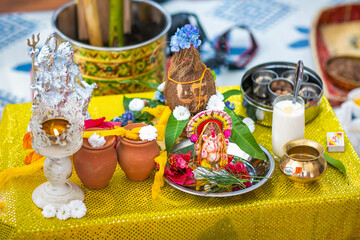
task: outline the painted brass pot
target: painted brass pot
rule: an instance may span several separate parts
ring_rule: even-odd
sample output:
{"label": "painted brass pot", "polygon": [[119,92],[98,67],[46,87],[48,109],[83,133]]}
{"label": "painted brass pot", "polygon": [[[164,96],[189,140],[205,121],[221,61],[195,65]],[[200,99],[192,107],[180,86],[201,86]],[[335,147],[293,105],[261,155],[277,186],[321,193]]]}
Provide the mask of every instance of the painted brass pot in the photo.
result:
{"label": "painted brass pot", "polygon": [[310,183],[320,178],[325,172],[327,168],[327,163],[323,155],[324,149],[322,145],[314,141],[306,139],[297,139],[289,142],[285,144],[283,148],[285,153],[281,159],[279,165],[281,172],[287,176],[291,180],[295,182],[304,183]]}
{"label": "painted brass pot", "polygon": [[[109,136],[105,137],[106,141],[105,145],[102,147],[92,147],[89,143],[87,138],[83,139],[83,144],[79,151],[75,153],[73,159],[75,170],[82,183],[87,187],[91,189],[100,189],[106,187],[111,179],[115,171],[117,164],[117,154],[115,148],[115,136]],[[88,130],[100,130],[94,128]]]}
{"label": "painted brass pot", "polygon": [[132,7],[133,14],[132,34],[125,36],[125,47],[98,47],[89,45],[87,40],[80,41],[78,37],[76,10],[76,3],[70,2],[65,4],[56,10],[52,18],[52,24],[57,33],[62,39],[71,43],[74,49],[74,60],[79,66],[83,78],[89,83],[96,83],[98,88],[94,89],[94,95],[102,95],[119,94],[133,92],[142,92],[148,89],[141,85],[121,82],[125,80],[135,80],[161,83],[163,77],[165,66],[165,49],[166,35],[171,25],[171,19],[170,15],[165,9],[155,2],[148,0],[133,0]]}
{"label": "painted brass pot", "polygon": [[[116,148],[118,155],[118,160],[119,164],[127,177],[132,180],[137,181],[142,181],[148,178],[153,170],[155,165],[154,159],[159,155],[159,148],[155,140],[151,141],[141,141],[131,140],[120,136],[119,142]],[[146,126],[146,124],[142,123],[134,123],[126,125],[124,128],[127,130],[130,130],[134,128]]]}

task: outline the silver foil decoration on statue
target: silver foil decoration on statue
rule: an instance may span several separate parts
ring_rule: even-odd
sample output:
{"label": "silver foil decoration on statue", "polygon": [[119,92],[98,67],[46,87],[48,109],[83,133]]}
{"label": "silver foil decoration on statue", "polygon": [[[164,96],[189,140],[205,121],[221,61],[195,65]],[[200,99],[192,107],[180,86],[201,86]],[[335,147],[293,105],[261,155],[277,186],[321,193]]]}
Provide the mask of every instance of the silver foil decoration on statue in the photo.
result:
{"label": "silver foil decoration on statue", "polygon": [[[34,103],[37,102],[41,95],[48,100],[50,105],[58,105],[63,98],[73,97],[84,100],[83,106],[82,110],[86,119],[91,118],[87,110],[91,97],[92,93],[97,84],[89,84],[83,80],[78,65],[73,61],[74,55],[74,50],[69,42],[61,42],[62,40],[58,37],[57,33],[52,33],[48,38],[44,46],[41,50],[37,58],[34,62],[34,76],[32,88],[34,91]],[[30,55],[34,58],[36,53]]]}
{"label": "silver foil decoration on statue", "polygon": [[[58,45],[58,41],[56,38],[56,34],[52,34],[47,40],[45,44],[40,51],[36,59],[36,52],[34,55],[34,50],[36,43],[33,37],[33,44],[28,43],[33,49],[29,52],[33,59],[34,64],[33,75],[34,77],[32,87],[34,91],[34,99],[32,107],[32,117],[30,120],[30,129],[33,133],[33,148],[41,155],[48,156],[45,152],[48,146],[56,145],[65,146],[69,144],[74,145],[73,148],[77,148],[78,142],[82,142],[82,133],[86,111],[85,107],[89,102],[93,88],[93,86],[86,85],[90,91],[88,96],[81,94],[79,89],[75,87],[75,83],[79,77],[82,80],[78,66],[73,61],[73,51],[72,46],[65,42]],[[63,133],[58,135],[49,137],[49,129],[45,129],[45,122],[53,119],[64,119],[68,124]],[[74,150],[67,149],[71,152]]]}
{"label": "silver foil decoration on statue", "polygon": [[62,42],[59,46],[56,52],[57,61],[56,62],[56,70],[60,79],[63,80],[59,82],[66,82],[68,87],[65,91],[67,93],[75,88],[75,92],[81,96],[85,100],[84,105],[83,112],[87,118],[91,118],[87,111],[88,105],[90,101],[92,93],[96,85],[95,83],[91,85],[84,81],[82,77],[78,66],[73,60],[74,54],[74,50],[69,42]]}

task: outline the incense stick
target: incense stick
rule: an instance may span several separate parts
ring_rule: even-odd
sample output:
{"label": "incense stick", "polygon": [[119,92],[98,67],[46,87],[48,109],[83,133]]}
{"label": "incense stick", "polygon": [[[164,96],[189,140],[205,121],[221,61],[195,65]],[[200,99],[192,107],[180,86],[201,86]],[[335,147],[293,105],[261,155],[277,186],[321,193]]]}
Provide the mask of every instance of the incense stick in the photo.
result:
{"label": "incense stick", "polygon": [[132,22],[132,0],[123,0],[123,10],[124,28],[124,34],[131,34]]}
{"label": "incense stick", "polygon": [[103,45],[102,40],[100,26],[99,17],[97,9],[96,1],[94,0],[84,0],[86,21],[89,37],[90,44],[94,46],[101,46]]}
{"label": "incense stick", "polygon": [[103,42],[104,47],[105,46],[108,44],[109,40],[109,24],[110,14],[109,16],[110,8],[110,0],[96,0],[97,4],[98,11],[101,30],[101,34]]}
{"label": "incense stick", "polygon": [[78,29],[77,27],[78,36],[78,40],[82,41],[87,40],[88,40],[89,37],[88,34],[86,22],[84,4],[84,0],[77,0],[77,7],[76,5],[77,11],[77,23]]}

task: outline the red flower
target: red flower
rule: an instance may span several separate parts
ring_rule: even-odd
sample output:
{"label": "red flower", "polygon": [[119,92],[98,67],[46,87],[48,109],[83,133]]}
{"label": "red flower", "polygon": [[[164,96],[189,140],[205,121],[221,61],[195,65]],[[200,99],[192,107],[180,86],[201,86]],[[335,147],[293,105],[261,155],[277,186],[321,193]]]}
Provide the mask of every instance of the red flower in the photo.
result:
{"label": "red flower", "polygon": [[226,165],[225,166],[225,170],[231,173],[236,175],[238,174],[242,174],[249,175],[244,164],[240,161],[236,162],[237,163],[230,162]]}
{"label": "red flower", "polygon": [[170,155],[169,160],[170,167],[167,165],[165,168],[164,174],[172,181],[175,183],[182,185],[194,185],[195,181],[194,176],[192,170],[188,165],[189,162],[191,158],[192,152],[190,151],[189,153],[185,154],[172,154]]}
{"label": "red flower", "polygon": [[182,171],[172,171],[166,166],[164,173],[171,181],[177,184],[182,185],[194,185],[195,183],[195,179],[191,168],[187,168]]}
{"label": "red flower", "polygon": [[232,155],[227,155],[228,159],[228,163],[230,163],[234,158],[234,156]]}
{"label": "red flower", "polygon": [[116,126],[121,126],[121,123],[117,122],[115,122],[105,121],[105,117],[101,117],[103,118],[93,119],[88,119],[84,121],[85,130],[91,128],[96,127],[106,129],[113,129],[115,125]]}
{"label": "red flower", "polygon": [[[243,162],[239,161],[235,163],[231,162],[230,162],[226,165],[225,166],[225,170],[232,174],[236,175],[240,175],[238,177],[242,179],[250,179],[249,175],[248,171],[247,171],[245,166]],[[248,182],[243,182],[243,184],[245,185],[245,189],[253,185],[252,184],[249,180]],[[240,190],[240,188],[238,187],[236,187],[232,190],[235,191]],[[244,176],[245,175],[247,176]]]}
{"label": "red flower", "polygon": [[190,151],[189,153],[185,154],[171,154],[169,158],[170,169],[173,171],[179,171],[183,169],[187,168],[189,162],[191,158],[192,152]]}

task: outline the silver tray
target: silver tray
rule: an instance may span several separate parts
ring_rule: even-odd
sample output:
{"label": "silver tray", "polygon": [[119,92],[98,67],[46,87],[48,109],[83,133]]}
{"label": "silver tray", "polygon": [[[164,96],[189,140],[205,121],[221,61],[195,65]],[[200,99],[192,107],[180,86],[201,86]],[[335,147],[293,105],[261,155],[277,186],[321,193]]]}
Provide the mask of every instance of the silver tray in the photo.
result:
{"label": "silver tray", "polygon": [[[173,182],[165,176],[164,177],[167,183],[173,187],[181,191],[191,194],[199,196],[210,197],[225,197],[234,196],[246,193],[254,190],[260,187],[266,183],[272,175],[274,171],[275,165],[274,160],[272,156],[267,149],[260,145],[261,148],[264,152],[268,160],[261,160],[253,158],[249,156],[245,159],[244,163],[247,170],[250,176],[255,176],[264,177],[258,179],[254,178],[251,180],[261,180],[258,182],[252,182],[253,185],[251,187],[231,192],[215,193],[211,193],[204,191],[197,191],[194,189],[182,186]],[[188,138],[174,146],[172,153],[184,153],[194,149],[194,145]],[[235,143],[229,142],[229,148],[239,148]],[[227,153],[243,158],[244,160],[244,155],[233,154],[233,152],[229,152]],[[186,152],[182,152],[183,149]]]}
{"label": "silver tray", "polygon": [[[286,71],[291,69],[295,70],[297,64],[288,62],[270,62],[258,65],[248,70],[244,75],[241,81],[240,86],[244,93],[243,98],[242,107],[246,109],[246,114],[255,121],[263,126],[272,127],[272,120],[273,108],[270,103],[268,99],[262,99],[253,95],[252,81],[251,77],[253,73],[260,69],[269,70],[276,72],[279,76]],[[308,83],[316,84],[317,86],[321,88],[321,92],[315,100],[305,104],[305,122],[307,123],[314,119],[318,114],[320,110],[321,99],[323,94],[323,83],[320,77],[312,70],[306,67],[304,69],[304,73],[309,76]]]}

